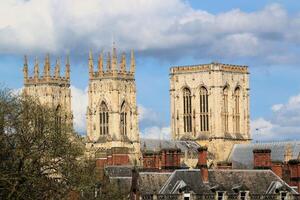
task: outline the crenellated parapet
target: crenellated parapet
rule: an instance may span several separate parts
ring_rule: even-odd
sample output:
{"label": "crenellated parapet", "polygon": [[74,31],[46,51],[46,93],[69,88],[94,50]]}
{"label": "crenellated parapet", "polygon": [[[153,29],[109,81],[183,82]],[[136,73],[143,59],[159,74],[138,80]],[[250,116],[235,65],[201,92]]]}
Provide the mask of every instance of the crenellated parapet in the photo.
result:
{"label": "crenellated parapet", "polygon": [[130,79],[134,79],[135,69],[135,61],[134,52],[135,51],[131,50],[130,57],[130,65],[128,70],[126,59],[126,55],[124,51],[121,55],[121,57],[118,61],[117,55],[117,51],[115,46],[113,46],[112,55],[109,51],[106,55],[106,57],[104,61],[104,56],[102,52],[99,54],[97,64],[97,70],[95,71],[93,55],[93,54],[90,50],[88,64],[89,62],[89,76],[90,80],[108,78]]}
{"label": "crenellated parapet", "polygon": [[45,59],[44,64],[43,74],[41,76],[40,72],[40,68],[38,59],[36,56],[35,60],[33,72],[33,76],[29,76],[28,61],[27,56],[24,56],[24,64],[23,68],[24,80],[24,84],[25,86],[30,85],[51,84],[49,85],[64,85],[69,86],[70,84],[70,63],[69,56],[66,57],[65,66],[65,76],[61,76],[61,64],[59,59],[57,59],[55,64],[54,67],[53,74],[51,71],[51,65],[50,56],[46,55]]}
{"label": "crenellated parapet", "polygon": [[248,67],[243,65],[238,65],[226,64],[214,62],[213,62],[209,64],[191,65],[183,66],[175,66],[170,68],[170,74],[181,73],[195,72],[199,72],[203,71],[203,72],[207,71],[211,71],[215,70],[216,71],[233,72],[238,73],[249,73],[248,71]]}

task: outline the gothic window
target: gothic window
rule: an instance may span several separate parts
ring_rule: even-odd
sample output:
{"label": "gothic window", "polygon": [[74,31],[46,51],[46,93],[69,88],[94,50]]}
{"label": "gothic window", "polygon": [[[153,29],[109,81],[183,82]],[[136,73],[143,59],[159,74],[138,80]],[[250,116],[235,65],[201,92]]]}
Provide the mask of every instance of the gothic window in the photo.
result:
{"label": "gothic window", "polygon": [[234,119],[233,117],[234,123],[234,131],[235,133],[239,133],[240,131],[240,108],[239,110],[240,106],[240,89],[241,88],[237,87],[234,92]]}
{"label": "gothic window", "polygon": [[205,132],[209,131],[209,122],[208,99],[208,92],[206,88],[205,87],[201,87],[200,90],[200,130],[201,132]]}
{"label": "gothic window", "polygon": [[57,131],[60,131],[62,122],[62,116],[61,118],[62,112],[61,114],[61,109],[60,105],[58,105],[55,111],[55,126]]}
{"label": "gothic window", "polygon": [[183,103],[184,113],[183,117],[184,121],[184,131],[185,133],[189,133],[192,132],[192,111],[191,96],[191,92],[188,88],[184,88],[183,93]]}
{"label": "gothic window", "polygon": [[228,109],[228,87],[226,86],[223,90],[223,114],[222,112],[223,117],[222,115],[223,121],[223,131],[226,133],[228,133],[228,120],[229,116]]}
{"label": "gothic window", "polygon": [[108,108],[105,102],[102,102],[100,105],[100,110],[99,114],[100,118],[100,135],[105,135],[109,134],[109,117]]}
{"label": "gothic window", "polygon": [[121,106],[120,122],[120,127],[121,135],[127,135],[127,117],[126,106],[125,101],[124,101]]}

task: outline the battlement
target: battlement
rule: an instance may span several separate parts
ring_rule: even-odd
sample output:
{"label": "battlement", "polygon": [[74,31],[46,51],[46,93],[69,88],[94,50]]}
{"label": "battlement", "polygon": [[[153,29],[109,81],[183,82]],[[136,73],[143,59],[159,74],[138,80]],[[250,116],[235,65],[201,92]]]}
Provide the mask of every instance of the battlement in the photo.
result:
{"label": "battlement", "polygon": [[24,84],[25,86],[41,84],[60,85],[64,85],[69,86],[70,84],[70,64],[69,57],[68,55],[66,59],[65,70],[65,77],[61,76],[60,70],[61,68],[59,59],[56,60],[56,62],[53,75],[51,75],[51,70],[50,57],[48,54],[45,59],[43,75],[40,75],[39,68],[39,63],[37,57],[35,60],[33,76],[29,76],[28,63],[27,56],[24,56],[24,64],[23,68],[24,80]]}
{"label": "battlement", "polygon": [[214,62],[213,62],[209,64],[191,65],[183,66],[175,66],[170,68],[170,74],[183,73],[195,72],[208,71],[222,71],[226,72],[245,73],[249,73],[248,70],[248,66],[238,65],[226,64]]}
{"label": "battlement", "polygon": [[95,70],[94,72],[94,64],[93,55],[91,51],[90,50],[88,64],[89,62],[89,76],[90,80],[99,79],[111,78],[130,79],[134,79],[135,69],[135,61],[134,54],[133,50],[131,50],[130,59],[130,68],[128,69],[127,70],[126,55],[124,51],[121,55],[121,58],[119,63],[118,63],[116,47],[113,44],[112,57],[109,51],[107,54],[106,61],[106,67],[103,66],[104,61],[103,57],[103,53],[100,53],[98,57],[97,68],[96,72]]}

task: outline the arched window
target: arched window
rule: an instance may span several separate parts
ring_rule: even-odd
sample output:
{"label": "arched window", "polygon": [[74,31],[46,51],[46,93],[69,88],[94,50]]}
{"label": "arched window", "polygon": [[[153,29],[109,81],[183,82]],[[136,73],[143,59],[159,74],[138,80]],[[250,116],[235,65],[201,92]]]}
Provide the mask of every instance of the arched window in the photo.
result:
{"label": "arched window", "polygon": [[121,135],[127,135],[127,117],[126,106],[125,101],[124,101],[121,106],[120,122],[120,129]]}
{"label": "arched window", "polygon": [[61,131],[62,119],[61,107],[62,106],[58,105],[55,111],[55,124],[56,130]]}
{"label": "arched window", "polygon": [[184,113],[183,117],[184,121],[184,131],[185,133],[189,133],[192,132],[192,111],[191,96],[191,92],[188,88],[184,88],[183,93],[183,101]]}
{"label": "arched window", "polygon": [[105,102],[101,102],[100,107],[99,113],[100,121],[100,135],[105,135],[109,134],[109,117],[108,108]]}
{"label": "arched window", "polygon": [[208,92],[206,88],[205,87],[201,87],[200,90],[200,130],[201,132],[205,132],[209,131],[209,119],[208,102]]}
{"label": "arched window", "polygon": [[223,124],[223,131],[226,133],[228,133],[228,120],[229,116],[228,109],[228,87],[226,86],[223,90],[223,110],[222,114]]}
{"label": "arched window", "polygon": [[239,133],[240,131],[240,108],[239,110],[240,102],[240,89],[241,88],[237,87],[234,92],[234,119],[233,117],[234,123],[234,131],[235,133]]}

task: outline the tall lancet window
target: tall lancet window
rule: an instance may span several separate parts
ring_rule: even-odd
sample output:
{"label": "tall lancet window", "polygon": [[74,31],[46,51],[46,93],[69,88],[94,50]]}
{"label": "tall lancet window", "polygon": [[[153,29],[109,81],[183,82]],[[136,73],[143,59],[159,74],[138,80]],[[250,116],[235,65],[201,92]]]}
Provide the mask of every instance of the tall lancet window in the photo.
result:
{"label": "tall lancet window", "polygon": [[240,89],[241,88],[237,87],[234,92],[234,119],[233,117],[234,123],[234,131],[235,133],[239,133],[240,131]]}
{"label": "tall lancet window", "polygon": [[56,130],[60,132],[61,131],[62,119],[61,115],[62,115],[61,111],[61,107],[62,106],[58,105],[55,112],[55,124]]}
{"label": "tall lancet window", "polygon": [[101,102],[100,107],[99,113],[100,121],[100,135],[105,135],[109,134],[109,115],[108,108],[105,102]]}
{"label": "tall lancet window", "polygon": [[228,120],[229,116],[228,109],[228,87],[226,86],[223,90],[223,111],[222,109],[223,113],[222,111],[223,131],[226,133],[228,133]]}
{"label": "tall lancet window", "polygon": [[201,87],[200,90],[200,130],[201,132],[205,132],[209,131],[209,115],[208,98],[208,92],[206,88],[205,87]]}
{"label": "tall lancet window", "polygon": [[126,106],[125,101],[124,101],[121,106],[120,122],[120,129],[121,135],[127,135],[127,114],[126,109],[127,111]]}
{"label": "tall lancet window", "polygon": [[192,132],[192,107],[191,96],[191,92],[188,88],[184,88],[183,93],[183,98],[184,116],[183,115],[184,123],[184,131],[185,133],[189,133]]}

